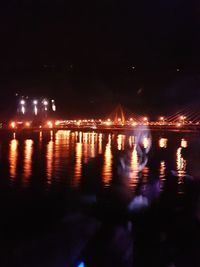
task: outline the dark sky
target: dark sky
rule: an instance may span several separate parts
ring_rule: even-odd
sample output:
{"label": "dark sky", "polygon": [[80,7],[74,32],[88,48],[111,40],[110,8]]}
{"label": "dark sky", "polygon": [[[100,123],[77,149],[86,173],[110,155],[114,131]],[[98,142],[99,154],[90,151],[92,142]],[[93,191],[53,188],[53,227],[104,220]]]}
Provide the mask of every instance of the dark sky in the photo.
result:
{"label": "dark sky", "polygon": [[129,109],[138,112],[149,113],[153,115],[170,111],[188,103],[200,99],[200,6],[199,1],[168,0],[152,1],[137,0],[121,1],[103,0],[99,1],[33,0],[8,0],[0,2],[0,31],[1,35],[0,48],[0,56],[1,60],[0,69],[1,74],[0,85],[0,110],[2,114],[12,111],[16,92],[23,95],[52,97],[57,101],[60,113],[66,116],[96,116],[109,113],[116,104],[120,103]]}

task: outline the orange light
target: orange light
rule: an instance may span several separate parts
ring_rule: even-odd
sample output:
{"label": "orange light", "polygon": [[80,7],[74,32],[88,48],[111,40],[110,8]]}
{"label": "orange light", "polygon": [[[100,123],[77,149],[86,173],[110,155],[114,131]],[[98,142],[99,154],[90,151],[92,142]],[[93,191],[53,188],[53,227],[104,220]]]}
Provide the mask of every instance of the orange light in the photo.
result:
{"label": "orange light", "polygon": [[146,117],[143,118],[144,121],[148,121],[148,118]]}
{"label": "orange light", "polygon": [[25,124],[28,128],[30,126],[30,122],[26,122]]}
{"label": "orange light", "polygon": [[14,128],[15,128],[16,124],[15,122],[11,122],[11,127]]}
{"label": "orange light", "polygon": [[180,120],[185,120],[186,118],[186,116],[180,116]]}

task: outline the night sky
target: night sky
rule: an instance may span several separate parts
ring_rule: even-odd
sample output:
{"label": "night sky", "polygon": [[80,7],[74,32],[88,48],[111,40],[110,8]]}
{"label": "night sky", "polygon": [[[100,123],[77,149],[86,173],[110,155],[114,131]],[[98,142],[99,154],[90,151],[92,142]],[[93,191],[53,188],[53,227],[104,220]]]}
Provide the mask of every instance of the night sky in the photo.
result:
{"label": "night sky", "polygon": [[199,1],[166,0],[154,1],[133,0],[127,1],[101,1],[27,0],[7,0],[0,3],[0,31],[1,35],[0,48],[0,56],[1,60],[0,69],[0,113],[4,115],[14,112],[16,99],[15,93],[32,96],[45,96],[53,98],[57,101],[59,114],[68,117],[101,117],[111,112],[114,107],[119,103],[136,112],[147,113],[151,115],[167,113],[200,99],[200,6]]}

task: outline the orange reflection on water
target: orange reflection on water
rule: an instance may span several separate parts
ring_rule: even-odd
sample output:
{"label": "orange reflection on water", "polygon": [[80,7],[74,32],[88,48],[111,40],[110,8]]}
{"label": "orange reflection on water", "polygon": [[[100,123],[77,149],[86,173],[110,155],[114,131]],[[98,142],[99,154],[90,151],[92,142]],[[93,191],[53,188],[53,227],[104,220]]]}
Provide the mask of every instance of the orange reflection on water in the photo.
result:
{"label": "orange reflection on water", "polygon": [[81,132],[79,132],[79,143],[82,143],[82,139],[83,133]]}
{"label": "orange reflection on water", "polygon": [[129,147],[131,147],[132,148],[134,144],[134,136],[129,136],[129,140],[128,138],[129,143]]}
{"label": "orange reflection on water", "polygon": [[183,139],[181,139],[181,147],[183,148],[187,148],[188,144],[187,140]]}
{"label": "orange reflection on water", "polygon": [[186,161],[182,156],[182,149],[180,146],[177,150],[176,154],[176,158],[177,172],[179,177],[183,177],[186,173]]}
{"label": "orange reflection on water", "polygon": [[143,145],[146,150],[149,146],[150,144],[150,139],[146,137],[144,137],[143,140]]}
{"label": "orange reflection on water", "polygon": [[145,166],[142,172],[143,176],[143,180],[144,184],[147,184],[149,175],[149,167]]}
{"label": "orange reflection on water", "polygon": [[28,179],[31,175],[32,171],[32,161],[33,145],[33,140],[29,139],[27,139],[26,141],[25,139],[24,155],[24,179],[25,177],[24,183],[27,184],[28,180]]}
{"label": "orange reflection on water", "polygon": [[83,143],[88,143],[88,139],[89,133],[83,133]]}
{"label": "orange reflection on water", "polygon": [[89,158],[89,146],[88,142],[89,138],[89,133],[83,133],[83,159],[84,163],[87,163]]}
{"label": "orange reflection on water", "polygon": [[112,157],[113,159],[111,148],[111,135],[109,135],[108,138],[108,142],[105,149],[104,158],[104,162],[103,169],[102,173],[104,186],[108,187],[110,184],[112,177]]}
{"label": "orange reflection on water", "polygon": [[98,154],[102,154],[102,134],[99,134],[98,139]]}
{"label": "orange reflection on water", "polygon": [[96,153],[95,146],[95,138],[96,134],[94,132],[90,134],[90,157],[93,158],[94,158]]}
{"label": "orange reflection on water", "polygon": [[134,146],[134,148],[131,154],[130,169],[129,179],[130,177],[130,183],[129,183],[131,187],[135,187],[138,181],[138,156],[136,148]]}
{"label": "orange reflection on water", "polygon": [[159,147],[162,148],[167,148],[167,144],[168,140],[167,138],[160,138],[159,141]]}
{"label": "orange reflection on water", "polygon": [[160,188],[163,189],[164,185],[164,183],[165,179],[166,181],[165,176],[166,165],[164,160],[163,159],[160,163],[160,176],[159,174],[160,182]]}
{"label": "orange reflection on water", "polygon": [[39,140],[41,143],[42,139],[42,131],[40,131],[39,134]]}
{"label": "orange reflection on water", "polygon": [[18,151],[18,141],[14,139],[12,141],[11,139],[10,146],[9,155],[10,171],[10,176],[11,178],[15,178],[17,174],[17,167]]}
{"label": "orange reflection on water", "polygon": [[82,173],[82,158],[83,152],[82,145],[83,147],[82,143],[76,143],[76,150],[75,148],[76,152],[75,162],[74,173],[74,178],[72,182],[72,186],[74,187],[78,187],[79,186]]}
{"label": "orange reflection on water", "polygon": [[183,158],[182,153],[182,147],[180,147],[177,149],[176,156],[176,163],[177,167],[178,183],[179,187],[178,188],[178,193],[182,194],[183,192],[182,186],[183,184],[182,178],[186,175],[186,167],[187,163],[185,159]]}
{"label": "orange reflection on water", "polygon": [[53,140],[53,131],[51,129],[50,134],[50,139]]}
{"label": "orange reflection on water", "polygon": [[118,150],[124,150],[125,137],[126,136],[119,134],[117,138],[117,146]]}
{"label": "orange reflection on water", "polygon": [[[56,132],[55,136],[53,156],[54,158],[53,166],[54,178],[58,181],[62,179],[65,179],[66,175],[64,171],[63,170],[63,166],[68,166],[66,165],[71,164],[70,157],[70,146],[71,144],[74,145],[74,141],[75,141],[74,137],[74,133],[73,132],[70,136],[70,131],[68,130],[60,130]],[[71,135],[71,139],[70,141],[70,137]]]}
{"label": "orange reflection on water", "polygon": [[70,134],[70,130],[60,130],[56,132],[55,137],[55,141],[56,139],[59,143],[61,141],[62,143],[64,138],[65,140],[68,139],[69,141]]}
{"label": "orange reflection on water", "polygon": [[50,184],[52,183],[53,166],[53,160],[54,152],[53,147],[54,143],[51,139],[47,145],[47,152],[46,156],[47,162],[47,183]]}

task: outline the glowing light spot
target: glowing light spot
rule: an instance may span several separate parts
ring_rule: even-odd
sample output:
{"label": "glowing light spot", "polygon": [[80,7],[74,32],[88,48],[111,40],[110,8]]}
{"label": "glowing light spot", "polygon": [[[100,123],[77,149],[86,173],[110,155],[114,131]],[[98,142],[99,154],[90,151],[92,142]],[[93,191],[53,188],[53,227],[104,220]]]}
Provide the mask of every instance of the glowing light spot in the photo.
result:
{"label": "glowing light spot", "polygon": [[148,118],[146,117],[143,118],[144,123],[148,123]]}

